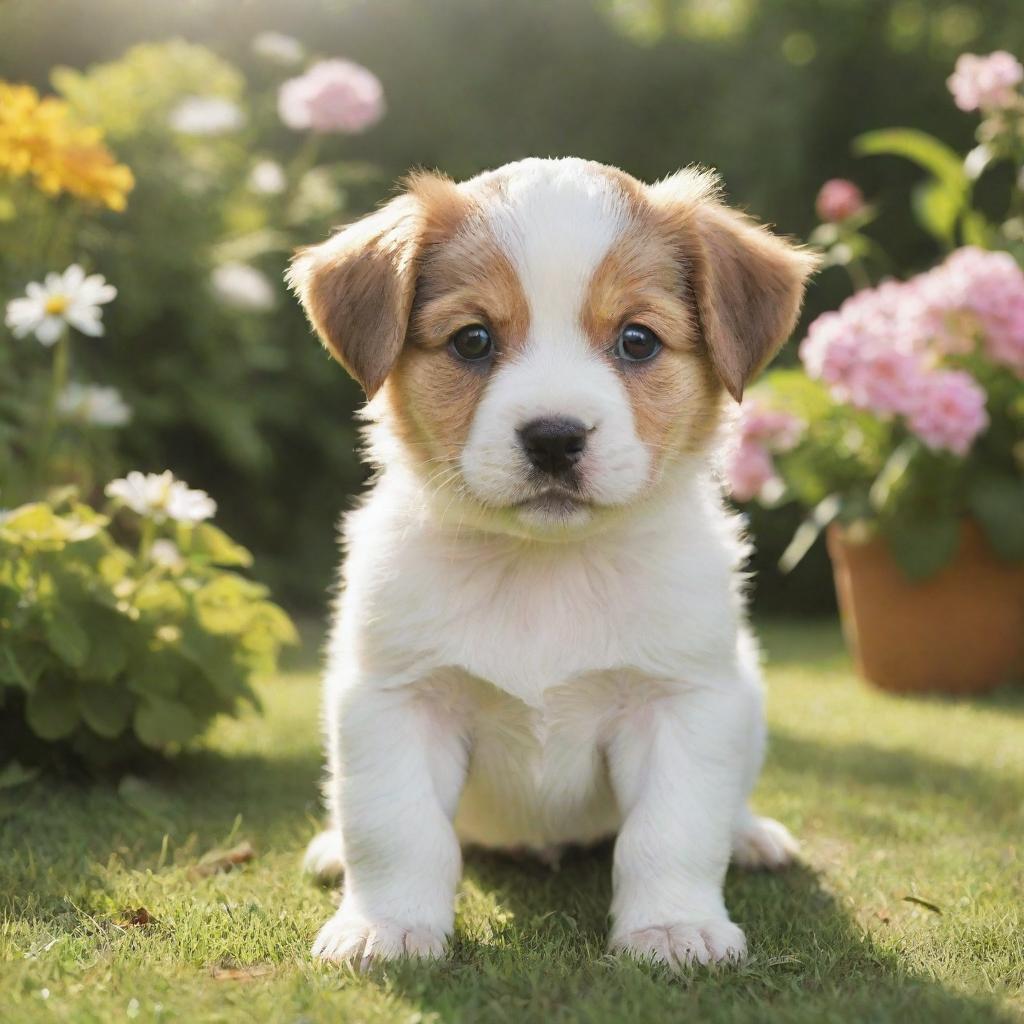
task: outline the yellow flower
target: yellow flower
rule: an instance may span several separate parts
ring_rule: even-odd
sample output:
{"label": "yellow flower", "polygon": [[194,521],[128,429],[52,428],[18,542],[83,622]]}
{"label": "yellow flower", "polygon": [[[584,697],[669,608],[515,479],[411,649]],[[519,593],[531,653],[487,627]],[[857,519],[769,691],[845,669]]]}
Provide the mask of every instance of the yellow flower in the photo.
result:
{"label": "yellow flower", "polygon": [[124,210],[127,194],[135,184],[132,172],[127,166],[118,163],[104,144],[100,129],[77,124],[65,102],[54,97],[40,97],[33,87],[0,81],[0,173],[12,177],[31,176],[34,184],[46,194],[55,195],[65,192],[83,200],[102,204],[113,210]]}

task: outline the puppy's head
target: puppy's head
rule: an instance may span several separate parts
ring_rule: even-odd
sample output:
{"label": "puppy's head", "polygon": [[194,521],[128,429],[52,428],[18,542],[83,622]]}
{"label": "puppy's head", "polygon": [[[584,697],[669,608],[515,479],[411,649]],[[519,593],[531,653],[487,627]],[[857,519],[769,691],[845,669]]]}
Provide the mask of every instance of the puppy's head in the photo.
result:
{"label": "puppy's head", "polygon": [[769,361],[794,326],[813,259],[721,203],[715,178],[707,171],[687,170],[650,187],[613,168],[577,160],[526,160],[459,184],[431,173],[412,176],[405,192],[378,211],[297,256],[288,275],[318,333],[332,353],[365,388],[373,417],[383,420],[427,488],[497,527],[532,535],[559,535],[582,528],[644,497],[680,455],[700,451],[714,433],[726,393],[739,400],[747,383]]}

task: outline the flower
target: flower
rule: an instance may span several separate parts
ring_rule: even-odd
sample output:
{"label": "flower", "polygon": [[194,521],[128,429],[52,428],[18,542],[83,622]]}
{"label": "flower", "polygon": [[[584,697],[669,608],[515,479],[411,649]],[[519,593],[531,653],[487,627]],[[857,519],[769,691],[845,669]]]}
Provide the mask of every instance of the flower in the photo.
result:
{"label": "flower", "polygon": [[962,54],[957,60],[954,72],[947,80],[947,85],[958,108],[966,112],[978,110],[986,111],[1005,108],[1013,103],[1017,95],[1016,88],[1024,78],[1024,66],[1011,54],[1005,51],[997,51],[985,56]]}
{"label": "flower", "polygon": [[153,541],[149,551],[150,558],[153,563],[164,568],[175,569],[183,566],[184,560],[178,547],[173,541],[165,538],[159,538]]}
{"label": "flower", "polygon": [[130,421],[132,412],[116,388],[75,383],[71,383],[58,395],[57,406],[58,413],[64,418],[93,426],[108,427],[119,427]]}
{"label": "flower", "polygon": [[140,515],[151,517],[159,523],[168,519],[185,523],[197,523],[212,517],[216,511],[216,504],[204,491],[191,489],[182,481],[177,480],[169,470],[159,474],[144,474],[138,471],[129,472],[127,477],[112,481],[104,488],[107,496],[118,500]]}
{"label": "flower", "polygon": [[249,174],[248,185],[253,192],[266,195],[274,195],[282,193],[287,185],[286,175],[280,164],[270,159],[261,159],[254,164]]}
{"label": "flower", "polygon": [[211,274],[211,285],[216,295],[224,304],[240,310],[255,312],[264,312],[273,308],[276,301],[274,288],[266,276],[260,271],[250,265],[238,262],[226,262],[216,267]]}
{"label": "flower", "polygon": [[782,410],[768,408],[754,399],[747,398],[741,406],[738,420],[736,441],[728,453],[725,464],[726,483],[733,498],[739,502],[749,501],[756,497],[773,498],[782,485],[775,471],[773,454],[791,450],[798,442],[806,425],[800,419]]}
{"label": "flower", "polygon": [[183,134],[199,136],[214,136],[238,130],[245,124],[245,115],[239,106],[231,100],[216,96],[189,96],[182,100],[170,113],[168,122],[172,130]]}
{"label": "flower", "polygon": [[305,53],[304,49],[300,41],[293,37],[277,31],[264,31],[254,37],[252,43],[252,49],[257,55],[274,63],[287,66],[298,64],[303,60]]}
{"label": "flower", "polygon": [[850,180],[837,178],[828,180],[821,186],[816,199],[816,211],[822,221],[835,223],[844,221],[862,211],[865,206],[864,196],[859,187]]}
{"label": "flower", "polygon": [[0,173],[12,178],[30,176],[35,186],[47,195],[55,195],[65,192],[85,201],[102,204],[113,210],[124,210],[127,194],[135,185],[130,168],[117,162],[102,141],[102,133],[98,128],[77,124],[68,104],[54,97],[40,98],[36,90],[26,85],[15,85],[0,80]]}
{"label": "flower", "polygon": [[279,89],[278,110],[282,121],[290,128],[325,133],[333,132],[356,133],[363,131],[381,119],[385,109],[382,85],[377,77],[368,69],[350,61],[336,59],[318,62],[302,75],[285,81]]}
{"label": "flower", "polygon": [[965,455],[976,437],[987,427],[989,420],[985,407],[986,393],[970,374],[961,370],[948,370],[933,373],[923,378],[908,417],[908,427],[932,450],[948,450],[960,456]]}
{"label": "flower", "polygon": [[762,493],[772,482],[777,480],[773,459],[768,451],[761,445],[742,442],[734,446],[726,463],[725,471],[728,488],[735,501],[742,502],[750,501]]}
{"label": "flower", "polygon": [[61,274],[53,272],[47,274],[44,283],[32,282],[27,285],[25,297],[12,300],[6,306],[6,324],[19,339],[33,332],[43,345],[50,346],[57,342],[67,323],[89,337],[103,335],[100,306],[113,300],[118,291],[99,274],[86,276],[81,266],[73,264]]}

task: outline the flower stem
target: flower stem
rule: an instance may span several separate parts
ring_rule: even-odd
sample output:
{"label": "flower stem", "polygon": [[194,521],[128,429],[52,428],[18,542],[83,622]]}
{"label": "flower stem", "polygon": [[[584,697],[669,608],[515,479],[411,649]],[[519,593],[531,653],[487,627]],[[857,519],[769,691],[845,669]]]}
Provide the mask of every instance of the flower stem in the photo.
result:
{"label": "flower stem", "polygon": [[139,560],[144,566],[148,563],[153,543],[155,538],[156,526],[155,521],[146,515],[142,520],[138,553]]}
{"label": "flower stem", "polygon": [[57,429],[59,397],[66,387],[69,365],[69,346],[68,331],[66,326],[56,343],[52,367],[50,389],[39,439],[35,455],[35,475],[36,489],[43,490],[47,483],[47,470]]}

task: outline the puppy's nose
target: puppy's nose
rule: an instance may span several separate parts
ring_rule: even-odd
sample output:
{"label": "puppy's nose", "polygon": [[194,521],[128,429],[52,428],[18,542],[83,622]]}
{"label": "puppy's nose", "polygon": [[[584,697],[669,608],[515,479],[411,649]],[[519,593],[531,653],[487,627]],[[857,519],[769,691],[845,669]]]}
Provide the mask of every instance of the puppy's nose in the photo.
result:
{"label": "puppy's nose", "polygon": [[558,475],[567,471],[582,457],[586,445],[587,427],[578,419],[567,417],[549,417],[532,420],[518,430],[519,439],[532,465],[544,473]]}

